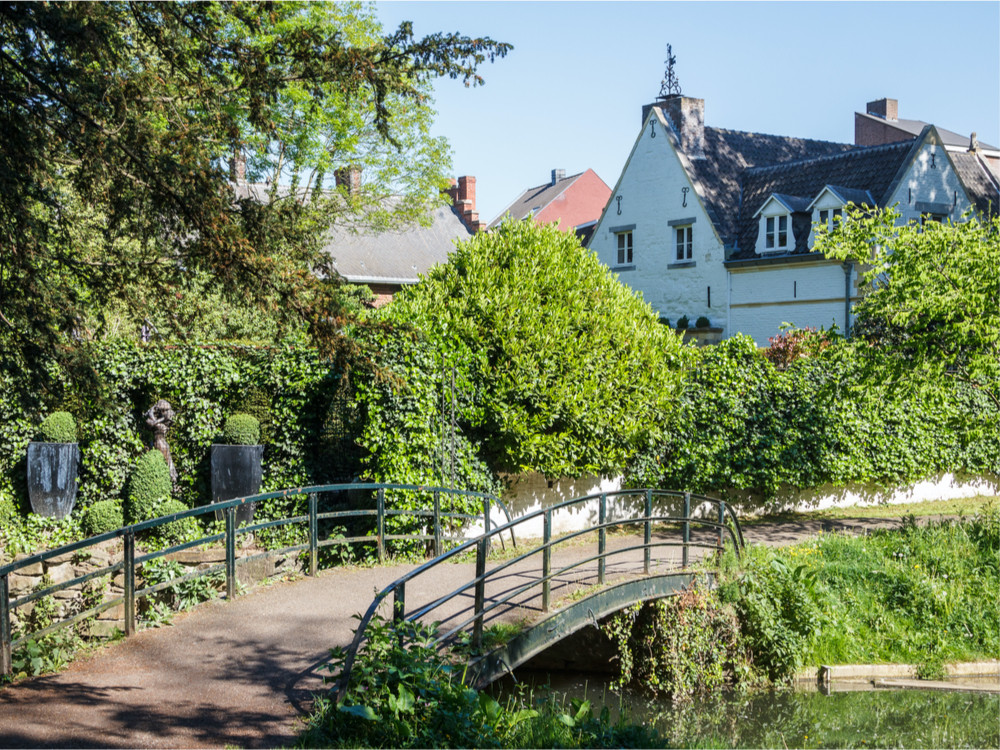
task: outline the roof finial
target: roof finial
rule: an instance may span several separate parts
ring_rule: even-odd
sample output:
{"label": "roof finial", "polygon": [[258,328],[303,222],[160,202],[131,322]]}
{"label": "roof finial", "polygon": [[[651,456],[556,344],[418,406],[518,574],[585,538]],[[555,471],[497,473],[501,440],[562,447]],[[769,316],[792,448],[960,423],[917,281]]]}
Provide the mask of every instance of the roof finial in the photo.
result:
{"label": "roof finial", "polygon": [[676,62],[676,58],[672,52],[672,45],[667,44],[667,58],[665,62],[666,67],[663,81],[662,79],[659,100],[681,95],[681,88],[678,80],[674,73],[674,66]]}

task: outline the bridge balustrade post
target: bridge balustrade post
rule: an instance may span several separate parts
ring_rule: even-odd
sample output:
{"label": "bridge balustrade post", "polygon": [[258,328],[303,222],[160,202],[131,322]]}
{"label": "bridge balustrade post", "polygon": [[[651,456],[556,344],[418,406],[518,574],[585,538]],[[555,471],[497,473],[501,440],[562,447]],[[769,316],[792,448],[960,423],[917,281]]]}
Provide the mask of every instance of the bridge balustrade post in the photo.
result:
{"label": "bridge balustrade post", "polygon": [[689,492],[685,492],[683,499],[683,518],[685,519],[682,524],[682,539],[683,543],[682,552],[682,567],[686,569],[689,565],[690,524],[689,520],[691,513],[691,496]]}
{"label": "bridge balustrade post", "polygon": [[723,526],[725,522],[725,502],[720,500],[718,507],[718,521],[719,525],[718,532],[718,539],[719,561],[721,565],[721,556],[723,552],[724,532]]}
{"label": "bridge balustrade post", "polygon": [[435,557],[439,556],[443,553],[442,536],[441,514],[440,505],[440,492],[436,490],[433,494],[434,508],[434,551]]}
{"label": "bridge balustrade post", "polygon": [[235,563],[236,535],[236,530],[235,507],[232,506],[225,509],[225,556],[226,554],[225,564],[227,601],[233,601],[235,597],[236,581]]}
{"label": "bridge balustrade post", "polygon": [[598,574],[598,582],[601,586],[605,583],[606,565],[605,557],[606,551],[606,530],[605,525],[607,521],[607,497],[606,493],[602,493],[600,497],[599,514],[599,537],[598,541],[599,545]]}
{"label": "bridge balustrade post", "polygon": [[381,486],[377,491],[377,555],[379,563],[383,562],[385,553],[385,489]]}
{"label": "bridge balustrade post", "polygon": [[9,597],[9,574],[4,574],[0,579],[0,675],[8,676],[12,674],[12,650],[11,617]]}
{"label": "bridge balustrade post", "polygon": [[134,533],[131,528],[124,534],[123,572],[124,621],[126,637],[134,635],[135,629],[135,540]]}
{"label": "bridge balustrade post", "polygon": [[645,513],[644,534],[644,574],[648,575],[650,572],[650,559],[651,529],[652,503],[652,490],[647,488],[645,492]]}
{"label": "bridge balustrade post", "polygon": [[483,498],[484,528],[484,534],[487,539],[488,546],[492,546],[492,540],[490,536],[491,529],[490,502],[490,498]]}
{"label": "bridge balustrade post", "polygon": [[308,515],[309,533],[309,576],[316,576],[318,567],[318,498],[317,493],[310,493],[308,497],[309,501]]}
{"label": "bridge balustrade post", "polygon": [[485,584],[486,562],[488,551],[488,539],[482,536],[477,543],[476,576],[474,611],[475,618],[473,628],[473,647],[477,650],[481,649],[483,638],[483,613],[485,601]]}
{"label": "bridge balustrade post", "polygon": [[543,579],[542,590],[542,608],[543,612],[548,612],[550,605],[550,581],[549,577],[551,573],[551,535],[552,517],[551,510],[546,510],[543,516],[543,554],[542,575]]}

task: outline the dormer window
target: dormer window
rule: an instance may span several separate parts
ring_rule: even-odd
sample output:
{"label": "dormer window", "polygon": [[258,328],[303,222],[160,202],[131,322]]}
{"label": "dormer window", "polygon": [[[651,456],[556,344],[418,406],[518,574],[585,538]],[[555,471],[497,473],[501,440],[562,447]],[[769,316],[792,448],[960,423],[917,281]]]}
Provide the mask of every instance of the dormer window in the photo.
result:
{"label": "dormer window", "polygon": [[756,212],[755,218],[759,220],[758,236],[755,249],[757,254],[792,253],[796,248],[795,228],[802,226],[802,215],[809,203],[808,199],[797,196],[773,193]]}
{"label": "dormer window", "polygon": [[780,215],[776,216],[766,217],[765,247],[765,251],[782,250],[788,249],[788,215]]}

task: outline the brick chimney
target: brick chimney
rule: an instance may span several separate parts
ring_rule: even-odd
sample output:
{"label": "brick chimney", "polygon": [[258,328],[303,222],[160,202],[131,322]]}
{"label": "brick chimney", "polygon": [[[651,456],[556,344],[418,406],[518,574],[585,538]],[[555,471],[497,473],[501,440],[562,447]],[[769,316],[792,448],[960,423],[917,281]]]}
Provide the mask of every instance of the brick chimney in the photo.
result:
{"label": "brick chimney", "polygon": [[704,149],[705,144],[704,131],[704,100],[677,95],[672,95],[643,107],[643,123],[652,107],[658,107],[666,116],[678,138],[681,150],[690,158],[705,158]]}
{"label": "brick chimney", "polygon": [[898,99],[883,98],[866,104],[866,110],[867,114],[879,117],[885,120],[894,121],[898,121]]}
{"label": "brick chimney", "polygon": [[342,168],[335,170],[335,183],[337,187],[345,187],[349,195],[354,195],[359,191],[361,186],[361,179],[362,171],[360,167],[352,166]]}
{"label": "brick chimney", "polygon": [[246,159],[242,152],[236,150],[233,155],[233,159],[230,163],[230,179],[238,185],[246,185]]}
{"label": "brick chimney", "polygon": [[474,233],[479,231],[482,227],[476,207],[476,178],[471,176],[462,176],[457,179],[450,180],[451,187],[447,191],[452,200],[454,208],[467,228]]}

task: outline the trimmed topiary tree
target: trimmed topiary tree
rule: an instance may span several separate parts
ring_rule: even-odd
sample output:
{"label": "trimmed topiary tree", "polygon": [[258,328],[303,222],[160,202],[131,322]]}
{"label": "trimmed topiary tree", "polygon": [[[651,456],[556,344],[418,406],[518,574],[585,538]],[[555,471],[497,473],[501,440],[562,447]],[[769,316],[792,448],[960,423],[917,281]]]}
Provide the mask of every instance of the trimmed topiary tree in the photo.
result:
{"label": "trimmed topiary tree", "polygon": [[121,504],[113,500],[99,500],[85,510],[81,522],[84,533],[90,536],[95,536],[124,526],[124,513]]}
{"label": "trimmed topiary tree", "polygon": [[[152,537],[164,545],[170,545],[192,540],[198,538],[201,534],[201,530],[196,518],[186,518],[172,522],[153,530]],[[154,517],[161,517],[188,510],[187,506],[180,500],[170,499],[159,504]]]}
{"label": "trimmed topiary tree", "polygon": [[153,449],[144,454],[139,460],[131,478],[128,496],[125,506],[125,516],[128,523],[135,523],[157,517],[160,504],[171,497],[171,489],[172,485],[168,468],[165,459],[160,451]]}
{"label": "trimmed topiary tree", "polygon": [[223,428],[223,438],[226,443],[232,445],[258,445],[260,441],[260,421],[249,414],[238,413],[230,416],[225,422]]}
{"label": "trimmed topiary tree", "polygon": [[696,329],[705,329],[710,327],[711,323],[708,317],[704,316],[699,316],[696,321],[695,326]]}
{"label": "trimmed topiary tree", "polygon": [[677,325],[677,330],[687,330],[689,326],[689,320],[688,316],[684,315],[678,320]]}
{"label": "trimmed topiary tree", "polygon": [[43,441],[53,443],[77,443],[77,428],[75,420],[69,412],[63,411],[56,411],[49,415],[40,425],[39,432]]}

